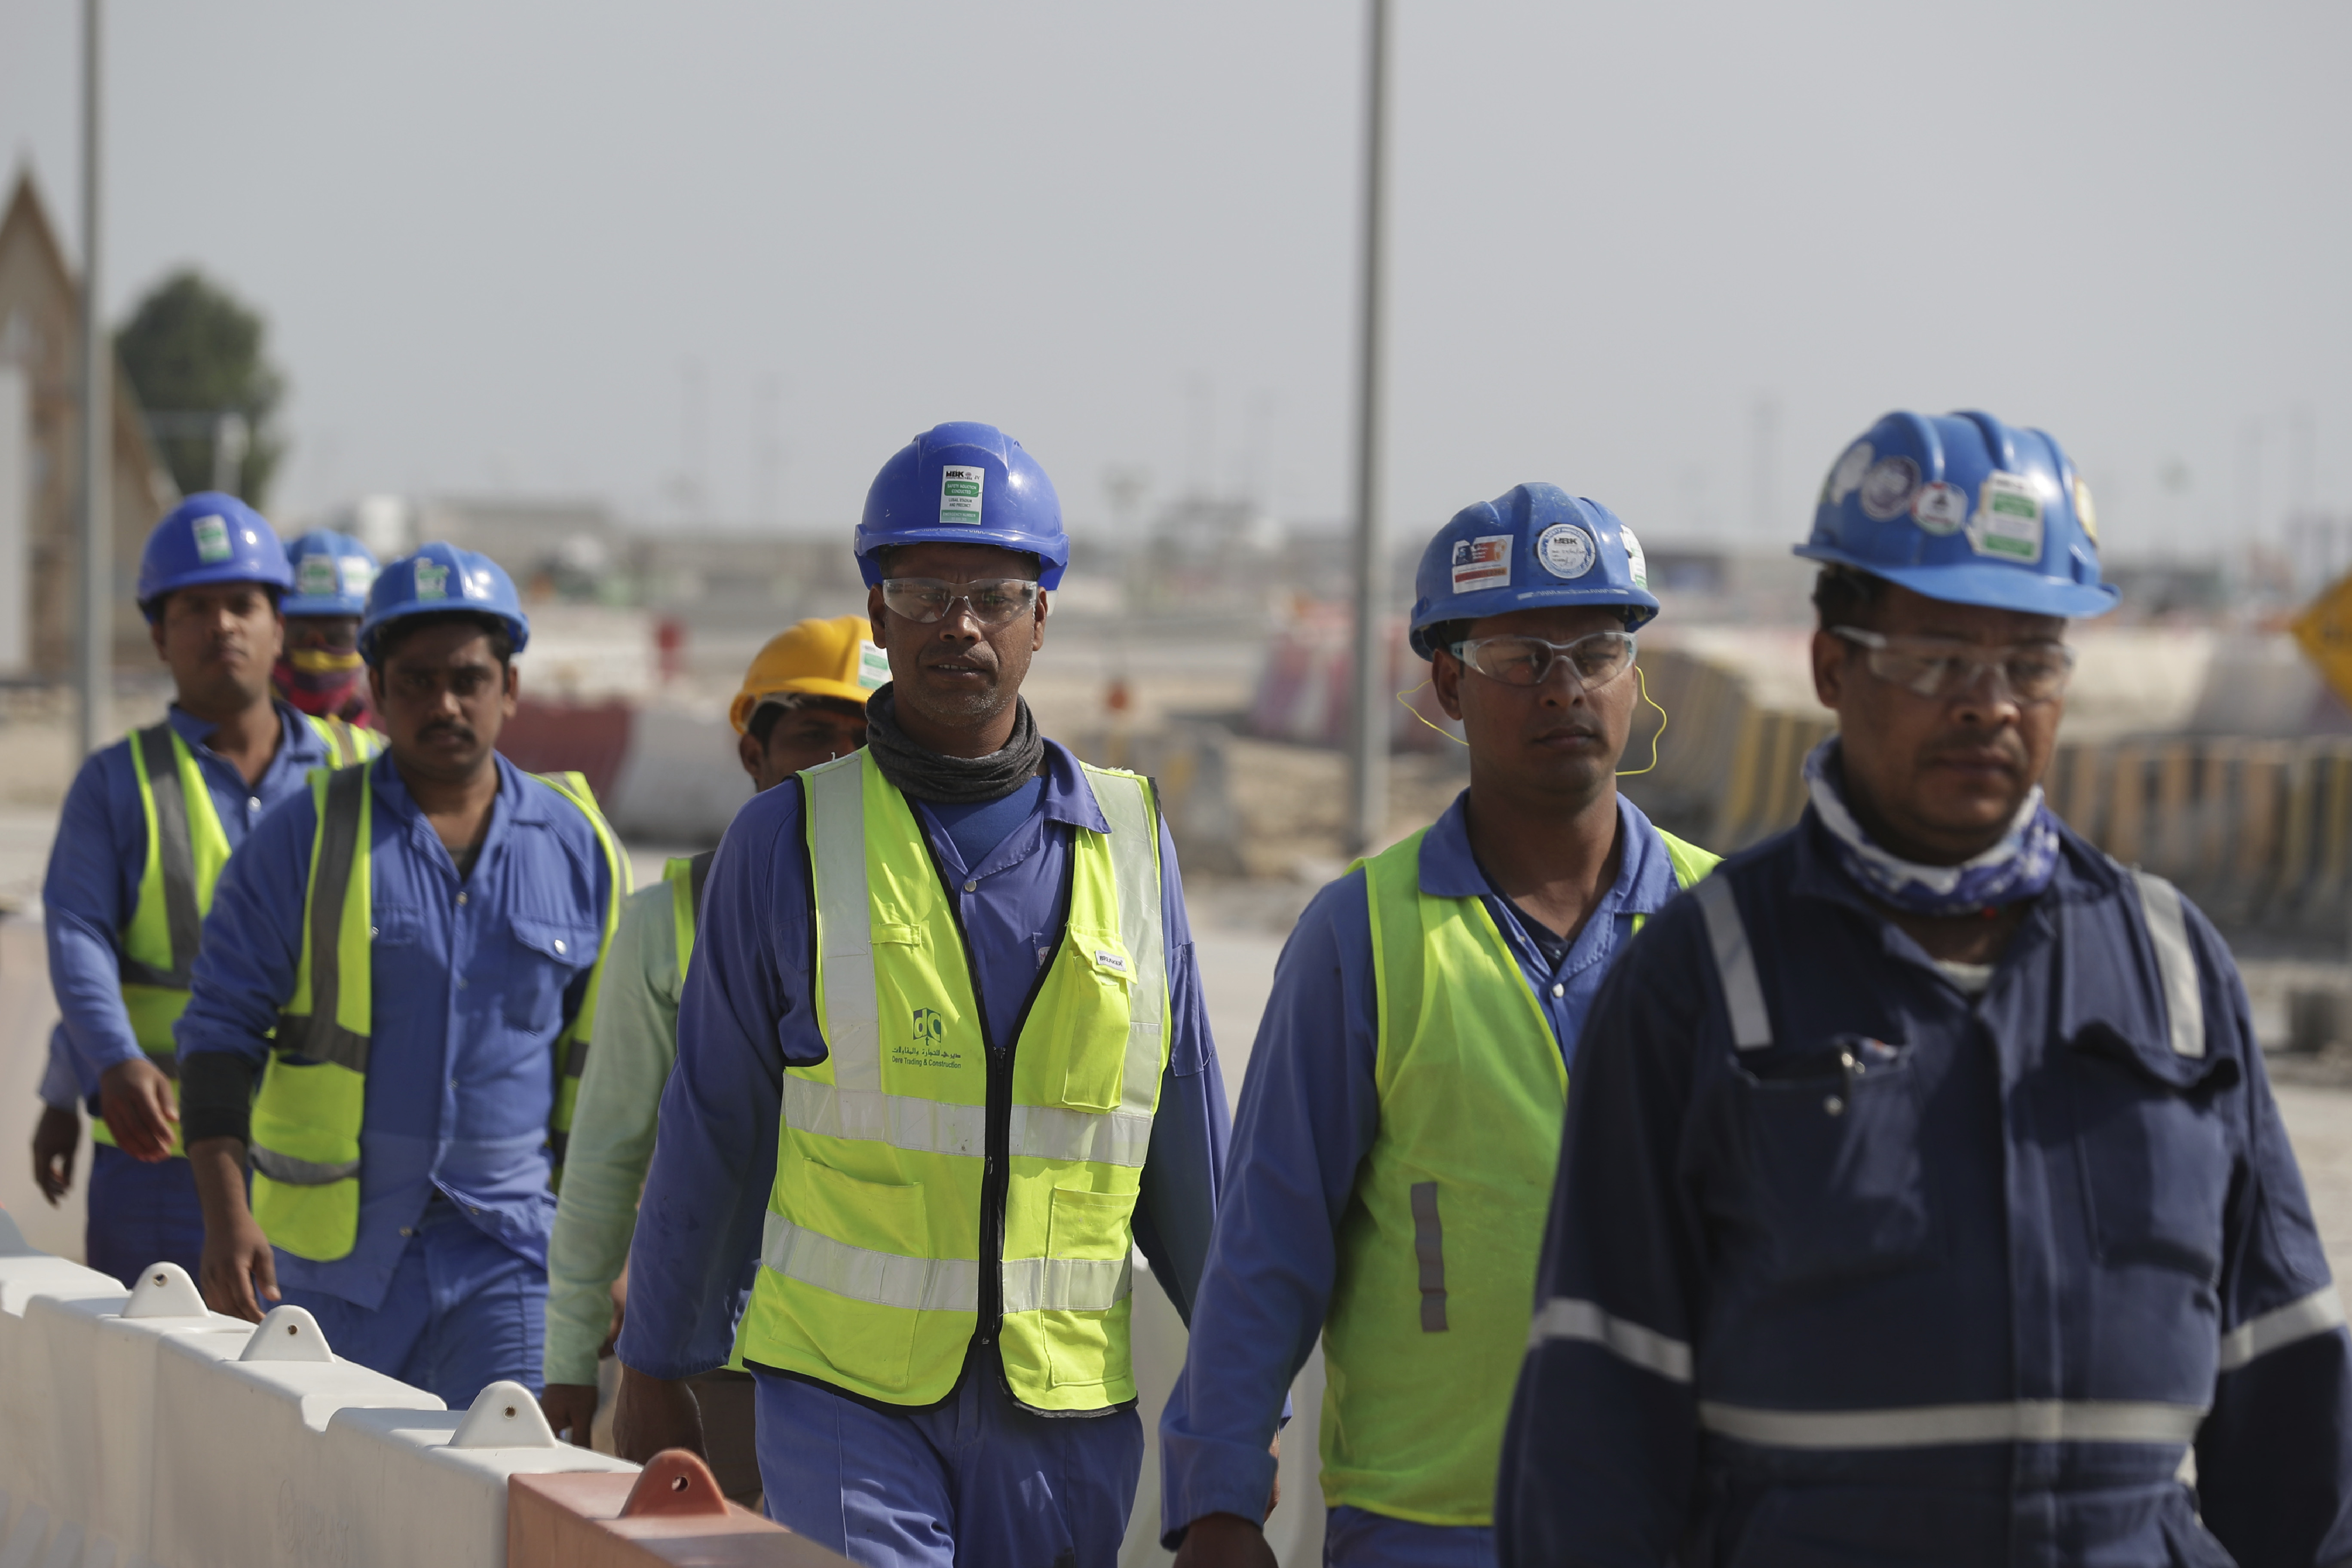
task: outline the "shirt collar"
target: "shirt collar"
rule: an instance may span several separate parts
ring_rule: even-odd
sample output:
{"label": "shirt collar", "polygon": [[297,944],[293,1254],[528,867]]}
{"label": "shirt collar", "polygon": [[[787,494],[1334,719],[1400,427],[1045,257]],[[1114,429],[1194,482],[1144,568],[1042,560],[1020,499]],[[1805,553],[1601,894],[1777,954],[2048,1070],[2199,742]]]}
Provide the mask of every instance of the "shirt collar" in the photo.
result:
{"label": "shirt collar", "polygon": [[[1620,840],[1624,847],[1618,876],[1601,902],[1601,910],[1614,914],[1655,913],[1678,891],[1670,856],[1644,814],[1621,793],[1617,797]],[[1442,898],[1485,896],[1494,891],[1474,856],[1467,835],[1465,788],[1423,835],[1418,858],[1419,883],[1423,894]]]}
{"label": "shirt collar", "polygon": [[[282,763],[305,767],[326,764],[331,759],[326,742],[291,705],[274,698],[272,706],[280,722],[280,748],[272,764]],[[217,732],[217,724],[192,714],[174,702],[167,709],[166,721],[190,747],[209,749],[209,740]]]}
{"label": "shirt collar", "polygon": [[1066,747],[1047,738],[1045,742],[1045,774],[1038,812],[1047,819],[1082,827],[1106,835],[1111,831],[1076,756]]}

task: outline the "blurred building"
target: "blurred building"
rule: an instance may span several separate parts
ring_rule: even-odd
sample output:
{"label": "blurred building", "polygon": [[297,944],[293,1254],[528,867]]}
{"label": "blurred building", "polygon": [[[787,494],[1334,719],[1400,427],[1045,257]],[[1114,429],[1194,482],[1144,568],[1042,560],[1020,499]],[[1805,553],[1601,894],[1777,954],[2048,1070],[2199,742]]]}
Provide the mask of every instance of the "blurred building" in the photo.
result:
{"label": "blurred building", "polygon": [[[81,432],[79,363],[80,293],[28,171],[20,174],[0,225],[0,675],[58,679],[68,674],[79,553],[77,523]],[[160,461],[128,381],[118,366],[113,376],[111,510],[115,658],[119,665],[152,666],[145,625],[131,600],[140,554],[154,521],[179,499],[175,485]]]}

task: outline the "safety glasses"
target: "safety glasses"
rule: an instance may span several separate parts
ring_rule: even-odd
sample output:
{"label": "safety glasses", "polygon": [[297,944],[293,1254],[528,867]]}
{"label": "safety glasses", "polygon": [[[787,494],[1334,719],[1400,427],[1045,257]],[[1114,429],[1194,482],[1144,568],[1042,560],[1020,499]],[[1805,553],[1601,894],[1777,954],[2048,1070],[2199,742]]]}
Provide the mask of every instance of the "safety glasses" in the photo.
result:
{"label": "safety glasses", "polygon": [[1864,649],[1864,662],[1874,676],[1928,700],[1946,700],[1972,690],[1985,670],[1993,672],[1995,689],[2027,706],[2053,700],[2066,689],[2075,661],[2075,650],[2060,642],[2034,641],[2005,645],[1986,645],[1937,637],[1891,637],[1867,629],[1842,626],[1830,628],[1832,635]]}
{"label": "safety glasses", "polygon": [[936,623],[946,617],[960,602],[981,626],[1006,625],[1029,612],[1036,603],[1040,586],[1034,581],[1013,578],[956,583],[929,578],[887,578],[881,585],[886,607],[902,618],[923,624]]}
{"label": "safety glasses", "polygon": [[1536,687],[1547,680],[1557,664],[1564,663],[1579,684],[1589,689],[1607,685],[1634,665],[1637,640],[1632,632],[1597,632],[1564,645],[1528,636],[1503,636],[1466,640],[1454,644],[1452,650],[1466,666],[1500,683],[1520,687]]}

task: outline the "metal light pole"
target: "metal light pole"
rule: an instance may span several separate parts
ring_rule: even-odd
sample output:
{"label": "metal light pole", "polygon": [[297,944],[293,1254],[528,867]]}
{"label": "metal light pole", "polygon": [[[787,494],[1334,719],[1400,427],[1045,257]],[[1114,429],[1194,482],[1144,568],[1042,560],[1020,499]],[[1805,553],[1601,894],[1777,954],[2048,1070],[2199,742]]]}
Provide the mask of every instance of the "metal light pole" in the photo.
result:
{"label": "metal light pole", "polygon": [[1390,0],[1368,0],[1368,63],[1355,491],[1353,655],[1349,849],[1365,855],[1379,847],[1387,816],[1388,719],[1384,699],[1389,672],[1383,627],[1385,603],[1381,477],[1382,392],[1384,370],[1383,322]]}
{"label": "metal light pole", "polygon": [[113,611],[110,478],[111,446],[110,358],[102,329],[100,216],[100,0],[83,0],[84,53],[82,174],[81,393],[80,574],[76,668],[79,692],[77,737],[79,756],[89,755],[109,737]]}

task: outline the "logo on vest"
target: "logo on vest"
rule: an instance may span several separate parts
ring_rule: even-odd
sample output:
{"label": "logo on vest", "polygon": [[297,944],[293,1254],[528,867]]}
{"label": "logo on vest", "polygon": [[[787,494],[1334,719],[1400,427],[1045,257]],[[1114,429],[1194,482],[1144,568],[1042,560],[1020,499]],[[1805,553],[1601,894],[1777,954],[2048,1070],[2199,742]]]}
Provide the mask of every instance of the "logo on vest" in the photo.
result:
{"label": "logo on vest", "polygon": [[944,1043],[947,1021],[941,1013],[932,1008],[918,1006],[912,1009],[911,1040],[894,1048],[891,1054],[893,1065],[910,1068],[960,1068],[962,1064],[961,1055]]}

